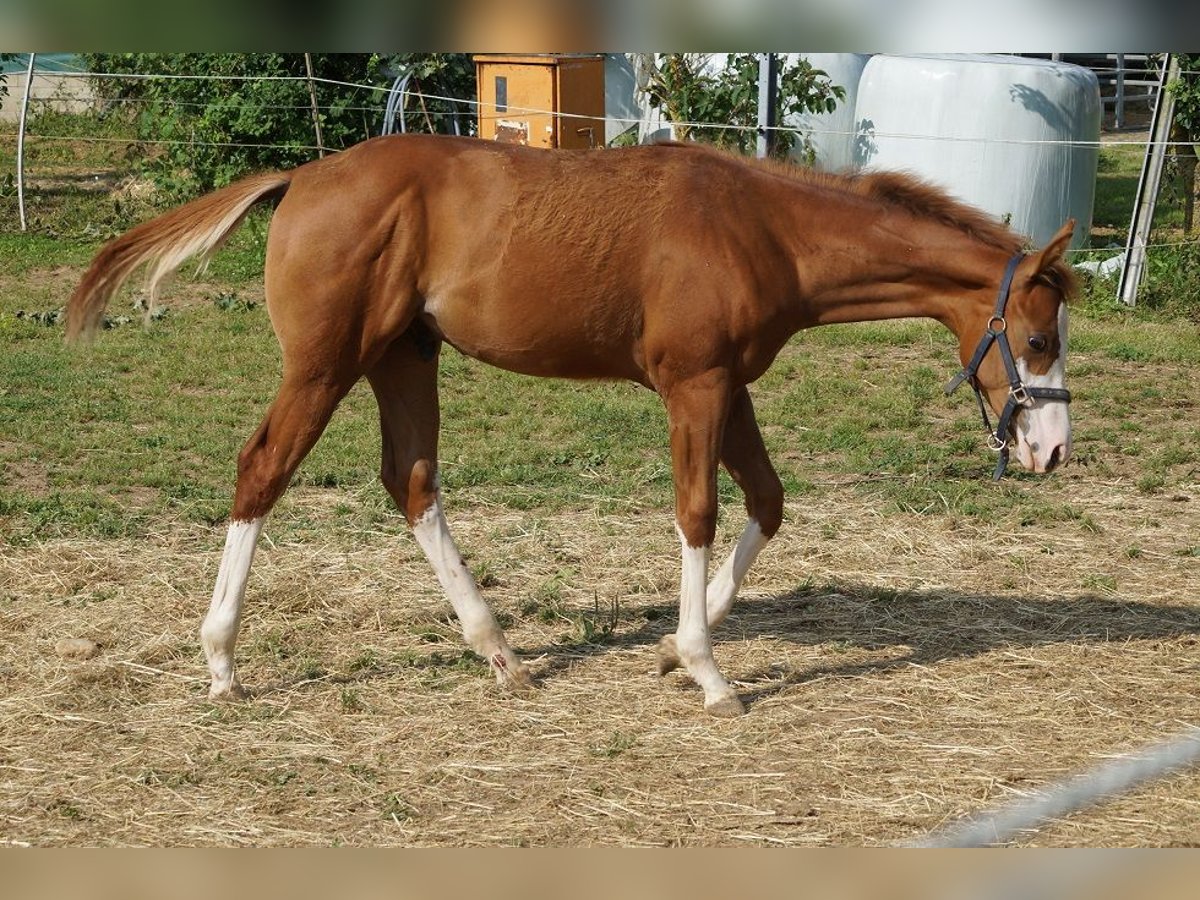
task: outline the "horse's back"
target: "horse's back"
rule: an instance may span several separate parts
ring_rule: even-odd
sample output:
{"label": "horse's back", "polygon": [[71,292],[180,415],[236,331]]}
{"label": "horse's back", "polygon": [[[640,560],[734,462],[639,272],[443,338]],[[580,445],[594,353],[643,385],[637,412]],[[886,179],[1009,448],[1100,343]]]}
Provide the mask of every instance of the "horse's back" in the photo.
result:
{"label": "horse's back", "polygon": [[586,151],[546,151],[463,138],[407,136],[371,140],[341,155],[301,167],[277,213],[268,263],[270,269],[302,269],[309,284],[313,272],[329,272],[368,305],[363,314],[383,323],[404,318],[395,305],[411,305],[431,328],[467,354],[512,370],[543,375],[646,378],[643,339],[648,328],[690,328],[689,315],[719,328],[716,311],[702,309],[702,296],[717,281],[735,281],[747,262],[735,231],[747,227],[734,171],[719,157],[663,147]]}

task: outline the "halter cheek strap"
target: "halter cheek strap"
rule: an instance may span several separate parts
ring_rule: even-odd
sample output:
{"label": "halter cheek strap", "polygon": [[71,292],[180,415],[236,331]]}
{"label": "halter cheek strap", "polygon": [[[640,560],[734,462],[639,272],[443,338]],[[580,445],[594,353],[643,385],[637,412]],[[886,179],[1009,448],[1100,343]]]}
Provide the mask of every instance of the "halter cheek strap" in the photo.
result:
{"label": "halter cheek strap", "polygon": [[[945,395],[951,394],[965,381],[969,381],[975,393],[984,424],[989,433],[987,446],[1000,455],[992,479],[998,481],[1006,471],[1009,455],[1008,434],[1013,417],[1019,407],[1031,408],[1036,400],[1051,400],[1069,403],[1072,397],[1067,389],[1026,386],[1021,380],[1007,336],[1006,308],[1015,273],[1025,254],[1018,253],[1009,260],[1000,284],[995,309],[986,330],[969,362],[945,387]],[[1009,383],[1009,394],[994,431],[987,411],[985,399],[977,377],[978,369],[993,343],[997,344]]]}

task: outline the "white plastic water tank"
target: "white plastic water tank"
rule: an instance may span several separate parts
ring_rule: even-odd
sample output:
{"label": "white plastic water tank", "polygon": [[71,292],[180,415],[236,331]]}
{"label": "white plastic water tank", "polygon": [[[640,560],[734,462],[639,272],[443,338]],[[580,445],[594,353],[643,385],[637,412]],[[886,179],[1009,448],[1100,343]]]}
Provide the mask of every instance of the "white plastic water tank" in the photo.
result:
{"label": "white plastic water tank", "polygon": [[845,96],[832,113],[804,113],[786,116],[782,124],[799,130],[807,136],[815,153],[814,167],[826,171],[838,171],[849,169],[854,163],[854,148],[856,132],[855,111],[860,79],[872,54],[840,53],[807,53],[803,54],[788,54],[789,58],[804,58],[815,68],[826,72],[833,84],[844,88]]}
{"label": "white plastic water tank", "polygon": [[1093,208],[1101,114],[1098,80],[1090,69],[1039,59],[984,55],[876,55],[867,62],[858,85],[854,116],[857,134],[853,146],[854,165],[865,169],[907,170],[942,186],[960,198],[1010,222],[1013,228],[1039,245],[1045,243],[1070,216],[1077,220],[1075,246],[1087,240]]}
{"label": "white plastic water tank", "polygon": [[642,117],[634,67],[629,55],[625,54],[610,53],[605,55],[605,109],[606,121],[605,140],[606,144],[624,132],[635,126]]}

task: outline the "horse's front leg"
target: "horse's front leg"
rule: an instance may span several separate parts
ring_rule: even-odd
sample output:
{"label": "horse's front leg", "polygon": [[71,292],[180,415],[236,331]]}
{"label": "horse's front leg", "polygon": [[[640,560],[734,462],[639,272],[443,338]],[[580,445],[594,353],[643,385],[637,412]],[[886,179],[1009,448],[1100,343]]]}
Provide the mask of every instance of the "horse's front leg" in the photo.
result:
{"label": "horse's front leg", "polygon": [[682,546],[682,567],[679,622],[673,643],[688,673],[704,692],[706,710],[714,716],[731,717],[744,713],[743,705],[717,667],[712,650],[707,611],[707,577],[717,513],[717,490],[716,467],[731,396],[727,373],[720,369],[671,384],[662,394],[667,407],[676,498],[676,523]]}
{"label": "horse's front leg", "polygon": [[[710,581],[707,590],[707,618],[710,631],[722,622],[729,613],[744,578],[760,552],[777,531],[782,521],[783,499],[782,485],[770,461],[755,418],[752,403],[746,388],[742,387],[734,392],[722,439],[721,461],[744,493],[748,521],[735,547]],[[658,653],[658,674],[665,674],[681,665],[674,637],[668,634],[660,643]]]}

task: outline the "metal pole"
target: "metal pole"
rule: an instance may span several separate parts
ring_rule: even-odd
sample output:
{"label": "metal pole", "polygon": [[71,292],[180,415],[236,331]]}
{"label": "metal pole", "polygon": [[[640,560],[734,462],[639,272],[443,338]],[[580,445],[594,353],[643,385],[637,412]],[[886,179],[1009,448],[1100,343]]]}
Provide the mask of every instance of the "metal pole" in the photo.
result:
{"label": "metal pole", "polygon": [[1165,87],[1173,79],[1178,77],[1179,63],[1177,55],[1168,55],[1163,65],[1151,130],[1136,197],[1135,206],[1126,247],[1117,297],[1128,306],[1135,306],[1139,284],[1144,273],[1146,258],[1146,246],[1148,242],[1167,149],[1174,109],[1174,94]]}
{"label": "metal pole", "polygon": [[1117,67],[1115,87],[1114,110],[1114,129],[1119,130],[1124,129],[1125,121],[1124,109],[1125,101],[1125,71],[1124,54],[1115,54]]}
{"label": "metal pole", "polygon": [[772,53],[760,54],[759,77],[758,131],[756,154],[760,159],[770,155],[775,142],[775,135],[773,129],[777,126],[776,115],[777,100],[778,62],[776,55]]}
{"label": "metal pole", "polygon": [[1200,729],[1191,729],[1183,734],[1133,755],[1119,757],[1084,775],[1057,784],[1028,799],[1013,804],[1006,808],[946,829],[920,842],[917,846],[966,848],[992,846],[1007,843],[1038,827],[1048,819],[1059,818],[1121,794],[1145,782],[1194,765],[1200,760]]}
{"label": "metal pole", "polygon": [[19,125],[17,149],[17,181],[20,227],[23,232],[27,230],[24,196],[24,139],[26,127],[27,113],[30,98],[32,81],[36,54],[31,53],[29,57],[21,111]]}
{"label": "metal pole", "polygon": [[311,106],[311,113],[315,131],[319,157],[324,158],[325,151],[317,101],[316,97],[311,53],[305,52],[304,57],[307,74]]}

